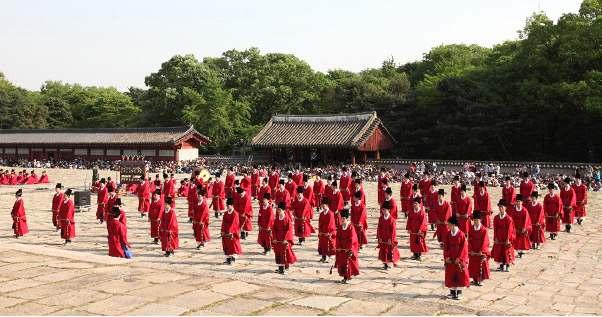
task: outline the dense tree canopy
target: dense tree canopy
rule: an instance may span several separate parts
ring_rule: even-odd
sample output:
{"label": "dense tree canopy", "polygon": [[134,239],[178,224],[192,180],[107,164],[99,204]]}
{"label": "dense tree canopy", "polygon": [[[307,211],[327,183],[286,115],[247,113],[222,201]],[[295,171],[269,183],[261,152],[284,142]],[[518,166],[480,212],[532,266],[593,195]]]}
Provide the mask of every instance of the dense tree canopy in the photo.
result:
{"label": "dense tree canopy", "polygon": [[293,55],[277,53],[262,53],[256,48],[226,51],[221,56],[198,59],[192,55],[175,55],[145,78],[146,88],[131,88],[123,94],[112,88],[86,87],[50,81],[45,83],[39,92],[31,92],[15,86],[0,72],[0,128],[167,126],[191,124],[214,140],[210,151],[222,152],[247,141],[276,113],[335,113],[377,111],[399,143],[392,155],[420,158],[596,161],[602,160],[602,0],[584,0],[578,13],[565,14],[554,22],[541,12],[530,16],[517,39],[488,48],[475,45],[453,44],[433,47],[421,60],[400,65],[391,58],[384,61],[381,66],[356,73],[338,69],[322,73],[314,70],[304,61]]}

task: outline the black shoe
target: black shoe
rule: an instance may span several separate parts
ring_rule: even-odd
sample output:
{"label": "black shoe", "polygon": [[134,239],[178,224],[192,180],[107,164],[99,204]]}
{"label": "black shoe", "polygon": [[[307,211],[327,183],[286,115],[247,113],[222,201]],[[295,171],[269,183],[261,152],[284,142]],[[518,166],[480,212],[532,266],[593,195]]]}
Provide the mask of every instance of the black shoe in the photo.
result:
{"label": "black shoe", "polygon": [[282,275],[284,275],[285,271],[283,266],[279,266],[278,269],[278,273]]}
{"label": "black shoe", "polygon": [[570,224],[569,223],[566,227],[567,233],[570,233],[572,228],[572,225]]}
{"label": "black shoe", "polygon": [[519,251],[518,254],[518,258],[522,258],[522,257],[524,253]]}
{"label": "black shoe", "polygon": [[240,235],[240,237],[242,240],[246,240],[246,232],[241,232]]}
{"label": "black shoe", "polygon": [[236,260],[234,257],[231,257],[231,261],[233,264]]}
{"label": "black shoe", "polygon": [[432,224],[429,226],[431,227],[431,231],[434,231],[435,230],[435,226],[436,225]]}
{"label": "black shoe", "polygon": [[456,292],[456,296],[455,300],[460,300],[462,297],[462,290],[457,290]]}
{"label": "black shoe", "polygon": [[217,211],[215,212],[214,213],[215,218],[219,218],[219,214]]}
{"label": "black shoe", "polygon": [[222,263],[224,264],[231,265],[232,263],[231,258],[229,257]]}
{"label": "black shoe", "polygon": [[348,280],[345,278],[340,282],[343,284],[347,284]]}
{"label": "black shoe", "polygon": [[164,255],[164,257],[169,257],[170,255],[170,253],[169,252],[165,252]]}
{"label": "black shoe", "polygon": [[452,290],[451,299],[456,300],[458,300],[458,291],[456,290]]}
{"label": "black shoe", "polygon": [[384,263],[383,268],[384,270],[388,270],[389,267],[387,263]]}
{"label": "black shoe", "polygon": [[326,262],[326,256],[323,255],[320,260],[319,262],[324,263]]}
{"label": "black shoe", "polygon": [[196,248],[198,250],[200,250],[203,246],[204,248],[204,243],[199,243]]}
{"label": "black shoe", "polygon": [[154,238],[153,242],[154,244],[158,244],[159,240],[158,238]]}
{"label": "black shoe", "polygon": [[417,261],[421,261],[421,254],[417,254],[416,258],[414,259]]}
{"label": "black shoe", "polygon": [[501,271],[500,272],[504,270],[504,264],[500,264],[498,268],[497,267],[497,271]]}
{"label": "black shoe", "polygon": [[455,290],[450,289],[450,293],[446,296],[449,298],[453,298],[452,299],[454,298],[456,293]]}
{"label": "black shoe", "polygon": [[583,219],[577,219],[577,223],[578,225],[582,225],[582,223]]}
{"label": "black shoe", "polygon": [[507,272],[509,272],[509,264],[506,264],[505,267],[504,271]]}

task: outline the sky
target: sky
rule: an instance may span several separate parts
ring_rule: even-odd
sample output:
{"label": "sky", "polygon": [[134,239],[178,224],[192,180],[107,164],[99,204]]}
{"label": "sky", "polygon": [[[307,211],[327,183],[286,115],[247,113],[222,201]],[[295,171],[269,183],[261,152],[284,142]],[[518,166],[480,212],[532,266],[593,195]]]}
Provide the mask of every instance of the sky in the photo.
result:
{"label": "sky", "polygon": [[393,57],[399,64],[418,60],[433,47],[443,44],[476,44],[488,47],[517,38],[517,31],[523,28],[526,20],[533,12],[542,11],[555,20],[564,13],[577,12],[582,0],[396,0],[312,0],[294,1],[272,0],[205,1],[181,0],[164,1],[146,0],[98,0],[94,1],[64,0],[1,0],[0,5],[0,71],[12,82],[29,90],[38,90],[47,79],[98,86],[113,86],[124,92],[130,86],[144,88],[144,77],[159,69],[161,64],[176,54],[193,54],[200,60],[206,56],[218,56],[226,50],[257,47],[264,53],[273,52],[290,53],[306,61],[314,69],[325,72],[331,69],[361,70],[380,66],[383,60]]}

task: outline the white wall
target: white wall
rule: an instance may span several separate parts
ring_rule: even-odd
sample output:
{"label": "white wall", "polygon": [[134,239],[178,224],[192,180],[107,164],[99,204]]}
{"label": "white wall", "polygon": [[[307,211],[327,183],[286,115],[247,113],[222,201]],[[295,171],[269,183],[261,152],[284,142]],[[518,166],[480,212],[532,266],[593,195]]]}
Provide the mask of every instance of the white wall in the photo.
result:
{"label": "white wall", "polygon": [[198,157],[198,148],[193,148],[189,149],[178,149],[178,158],[180,161],[185,160],[196,160]]}

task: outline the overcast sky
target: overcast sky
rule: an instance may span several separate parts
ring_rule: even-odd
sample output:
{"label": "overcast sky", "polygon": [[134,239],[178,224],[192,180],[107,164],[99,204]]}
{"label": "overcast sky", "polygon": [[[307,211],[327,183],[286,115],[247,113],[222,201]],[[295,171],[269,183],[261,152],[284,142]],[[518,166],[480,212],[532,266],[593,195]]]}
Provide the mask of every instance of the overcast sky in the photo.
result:
{"label": "overcast sky", "polygon": [[13,82],[28,89],[38,90],[46,79],[87,85],[112,86],[125,91],[129,86],[144,87],[144,77],[158,69],[160,64],[176,54],[192,53],[200,59],[205,56],[217,56],[227,49],[245,49],[254,45],[264,52],[293,53],[319,71],[340,68],[355,71],[379,66],[385,58],[392,56],[400,63],[417,60],[432,47],[442,44],[461,43],[488,46],[516,38],[527,17],[536,11],[542,11],[555,20],[563,13],[578,11],[581,0],[411,0],[363,0],[241,1],[129,1],[117,0],[87,1],[1,0],[0,5],[0,71]]}

